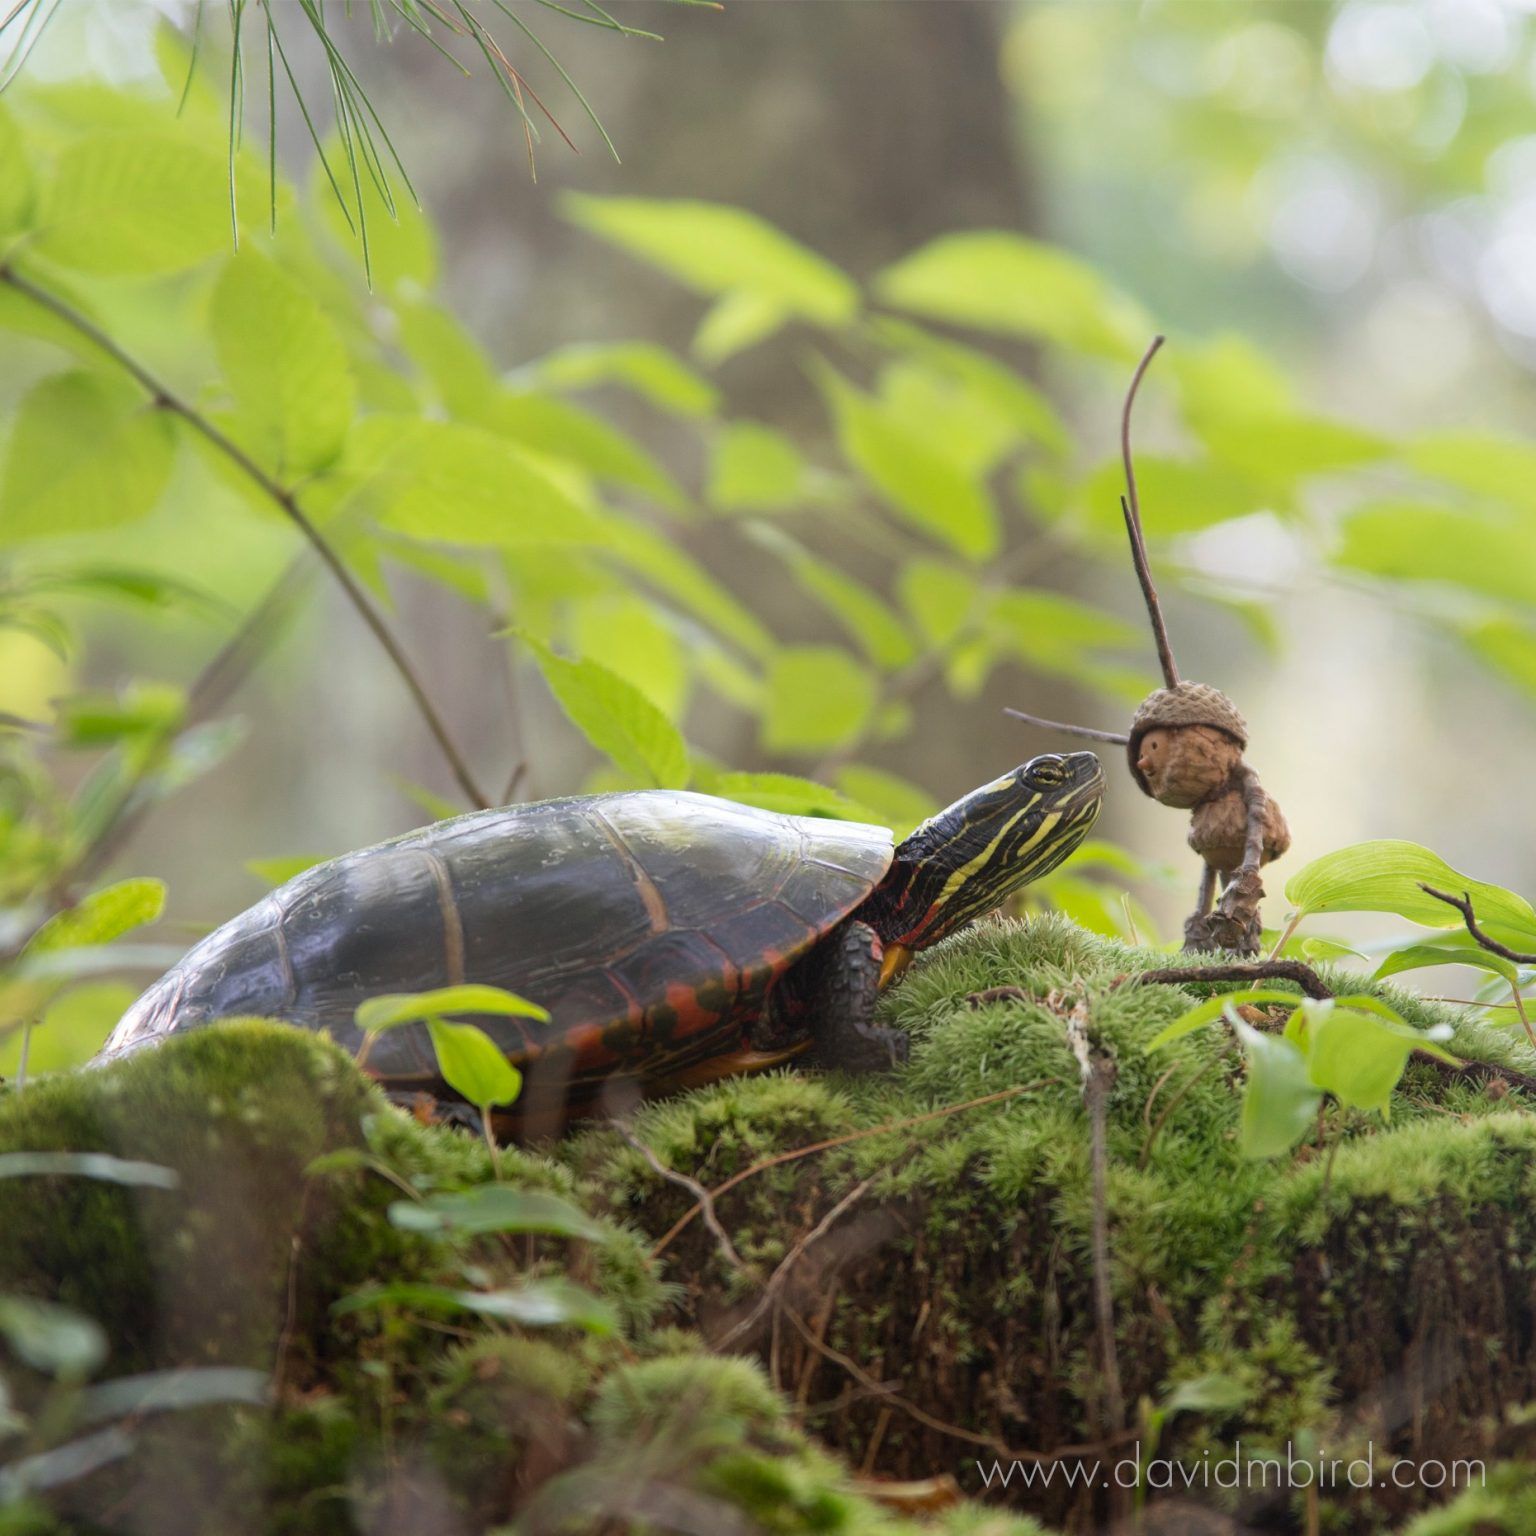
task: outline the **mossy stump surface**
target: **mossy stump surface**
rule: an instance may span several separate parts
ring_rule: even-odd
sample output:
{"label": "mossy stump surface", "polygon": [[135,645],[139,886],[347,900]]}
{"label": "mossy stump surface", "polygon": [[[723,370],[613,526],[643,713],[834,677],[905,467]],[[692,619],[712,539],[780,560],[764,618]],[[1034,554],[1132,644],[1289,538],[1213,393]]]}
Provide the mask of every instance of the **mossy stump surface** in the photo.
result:
{"label": "mossy stump surface", "polygon": [[[992,1463],[1014,1457],[1111,1470],[1122,1455],[1216,1459],[1239,1441],[1254,1456],[1312,1445],[1345,1462],[1372,1448],[1378,1481],[1400,1458],[1496,1457],[1507,1416],[1536,1397],[1536,1105],[1412,1061],[1389,1121],[1333,1110],[1324,1152],[1310,1143],[1274,1162],[1245,1160],[1237,1143],[1244,1061],[1228,1030],[1219,1024],[1150,1055],[1146,1044],[1197,997],[1222,988],[1116,985],[1128,973],[1166,965],[1168,956],[1097,939],[1060,921],[984,926],[941,947],[884,1001],[883,1021],[912,1033],[913,1061],[897,1078],[863,1081],[794,1075],[737,1080],[645,1109],[636,1129],[665,1163],[710,1187],[779,1152],[1029,1084],[1026,1093],[770,1166],[720,1196],[716,1209],[745,1267],[736,1270],[698,1218],[666,1242],[667,1277],[685,1288],[679,1316],[708,1339],[754,1350],[812,1429],[857,1465],[905,1479],[947,1472],[981,1495]],[[1109,1264],[1124,1419],[1114,1424],[1094,1319],[1090,1141],[1077,1061],[1067,1046],[1066,1016],[1081,1006],[1093,1044],[1116,1065],[1107,1127]],[[583,1173],[609,1190],[613,1209],[662,1240],[691,1206],[687,1192],[660,1181],[633,1150],[593,1131],[571,1151]],[[1307,1497],[1280,1494],[1151,1490],[1146,1529],[1191,1530],[1192,1505],[1226,1513],[1210,1529],[1302,1530]],[[990,1495],[1072,1530],[1097,1530],[1130,1506],[1059,1471]],[[1342,1486],[1322,1498],[1336,1530],[1389,1529],[1446,1493]],[[1340,990],[1379,992],[1416,1023],[1452,1022],[1463,1055],[1513,1065],[1511,1039],[1398,991],[1339,976]],[[971,995],[1006,985],[1029,995],[972,1007]],[[761,1287],[790,1255],[768,1307]]]}
{"label": "mossy stump surface", "polygon": [[[651,1254],[694,1203],[613,1130],[594,1126],[556,1146],[502,1153],[505,1180],[579,1203],[599,1221],[602,1238],[425,1237],[390,1220],[390,1206],[492,1181],[486,1149],[458,1130],[423,1126],[393,1110],[328,1042],[269,1023],[223,1025],[111,1067],[44,1081],[0,1099],[0,1151],[103,1151],[172,1168],[177,1189],[130,1188],[57,1175],[0,1180],[0,1291],[62,1301],[102,1322],[112,1345],[106,1375],[207,1364],[256,1365],[274,1381],[271,1406],[168,1415],[135,1427],[136,1452],[31,1504],[24,1530],[153,1531],[156,1536],[601,1531],[662,1527],[835,1536],[1020,1536],[1108,1529],[1130,1509],[1060,1469],[1112,1464],[1141,1444],[1143,1459],[1316,1449],[1345,1458],[1488,1458],[1486,1488],[1332,1490],[1311,1510],[1304,1495],[1149,1488],[1140,1532],[1191,1532],[1387,1530],[1430,1536],[1530,1531],[1535,1308],[1532,1105],[1415,1063],[1394,1099],[1392,1123],[1333,1112],[1328,1150],[1251,1163],[1237,1149],[1243,1059],[1222,1025],[1149,1056],[1145,1043],[1204,989],[1116,984],[1167,959],[1046,921],[984,926],[939,948],[884,1001],[886,1021],[912,1032],[914,1059],[900,1074],[854,1078],[781,1071],[646,1105],[631,1127],[662,1162],[709,1187],[777,1156],[716,1200],[734,1259],[697,1217]],[[490,1291],[536,1274],[574,1281],[604,1301],[615,1322],[605,1335],[394,1304],[352,1310],[346,1299],[367,1287],[405,1283]],[[1120,1422],[1095,1333],[1090,1136],[1068,1018],[1116,1068],[1107,1121],[1107,1220]],[[977,1498],[934,1515],[894,1512],[877,1479],[928,1480],[946,1473]],[[1510,1037],[1459,1022],[1453,1050],[1515,1064]],[[1018,1452],[1036,1472],[988,1492],[985,1470]],[[46,1382],[10,1371],[23,1411],[47,1400]],[[1417,1023],[1455,1016],[1388,992]],[[1024,993],[973,1008],[970,995],[1002,985]]]}

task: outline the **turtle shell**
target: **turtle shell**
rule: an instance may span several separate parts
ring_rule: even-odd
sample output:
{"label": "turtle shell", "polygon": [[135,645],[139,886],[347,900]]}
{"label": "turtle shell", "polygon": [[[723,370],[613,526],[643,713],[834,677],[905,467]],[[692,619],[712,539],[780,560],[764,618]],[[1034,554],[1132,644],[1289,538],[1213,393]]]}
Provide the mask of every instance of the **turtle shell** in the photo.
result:
{"label": "turtle shell", "polygon": [[1152,729],[1202,724],[1221,730],[1233,738],[1241,749],[1246,749],[1248,736],[1245,720],[1229,697],[1211,685],[1182,680],[1175,687],[1156,690],[1143,701],[1134,714],[1128,734],[1127,751],[1130,772],[1144,794],[1150,791],[1137,765],[1142,738]]}
{"label": "turtle shell", "polygon": [[[618,1074],[655,1079],[738,1049],[774,982],[792,962],[867,897],[893,860],[892,835],[886,828],[769,812],[695,793],[655,791],[561,799],[461,816],[311,868],[205,938],[127,1012],[102,1050],[107,1057],[223,1017],[260,1014],[329,1033],[349,1051],[362,1044],[353,1016],[358,1003],[377,994],[420,991],[466,982],[505,987],[549,1010],[549,1023],[487,1015],[473,1018],[515,1063],[560,1092]],[[431,1086],[438,1077],[428,1031],[418,1023],[380,1033],[370,1050],[368,1068],[391,1086]]]}

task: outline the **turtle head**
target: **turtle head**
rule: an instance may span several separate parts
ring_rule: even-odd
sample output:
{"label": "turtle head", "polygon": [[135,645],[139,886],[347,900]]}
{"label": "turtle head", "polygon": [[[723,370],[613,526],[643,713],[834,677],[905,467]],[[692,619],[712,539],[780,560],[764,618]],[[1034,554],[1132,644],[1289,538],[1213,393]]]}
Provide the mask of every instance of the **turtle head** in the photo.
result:
{"label": "turtle head", "polygon": [[897,847],[891,869],[869,901],[865,916],[886,945],[885,981],[900,972],[912,952],[924,948],[999,905],[1016,890],[1057,867],[1079,846],[1097,818],[1106,782],[1099,761],[1091,752],[1039,756],[972,792],[929,819]]}

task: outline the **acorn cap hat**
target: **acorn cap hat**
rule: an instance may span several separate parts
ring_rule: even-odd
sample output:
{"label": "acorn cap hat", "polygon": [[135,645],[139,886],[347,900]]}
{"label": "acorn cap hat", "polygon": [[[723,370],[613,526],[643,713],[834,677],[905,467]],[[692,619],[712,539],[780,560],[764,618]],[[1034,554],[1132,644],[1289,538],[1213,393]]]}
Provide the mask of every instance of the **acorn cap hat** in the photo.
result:
{"label": "acorn cap hat", "polygon": [[1241,750],[1247,747],[1247,727],[1244,718],[1230,699],[1218,689],[1204,683],[1181,681],[1175,687],[1160,689],[1148,696],[1137,709],[1131,723],[1127,747],[1130,772],[1143,792],[1150,795],[1151,791],[1137,766],[1141,740],[1147,732],[1157,728],[1204,725],[1219,729],[1235,740]]}

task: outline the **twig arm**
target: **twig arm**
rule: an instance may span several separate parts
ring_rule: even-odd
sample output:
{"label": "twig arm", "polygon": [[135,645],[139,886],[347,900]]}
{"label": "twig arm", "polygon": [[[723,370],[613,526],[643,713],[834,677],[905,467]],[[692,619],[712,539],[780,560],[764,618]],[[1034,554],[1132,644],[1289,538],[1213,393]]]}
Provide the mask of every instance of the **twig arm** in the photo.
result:
{"label": "twig arm", "polygon": [[1124,745],[1128,744],[1129,735],[1072,724],[1054,721],[1032,715],[1011,707],[1005,707],[1005,713],[1026,723],[1089,739]]}
{"label": "twig arm", "polygon": [[1241,771],[1241,785],[1246,815],[1246,833],[1242,868],[1246,871],[1258,871],[1262,862],[1267,798],[1256,772],[1245,764]]}

